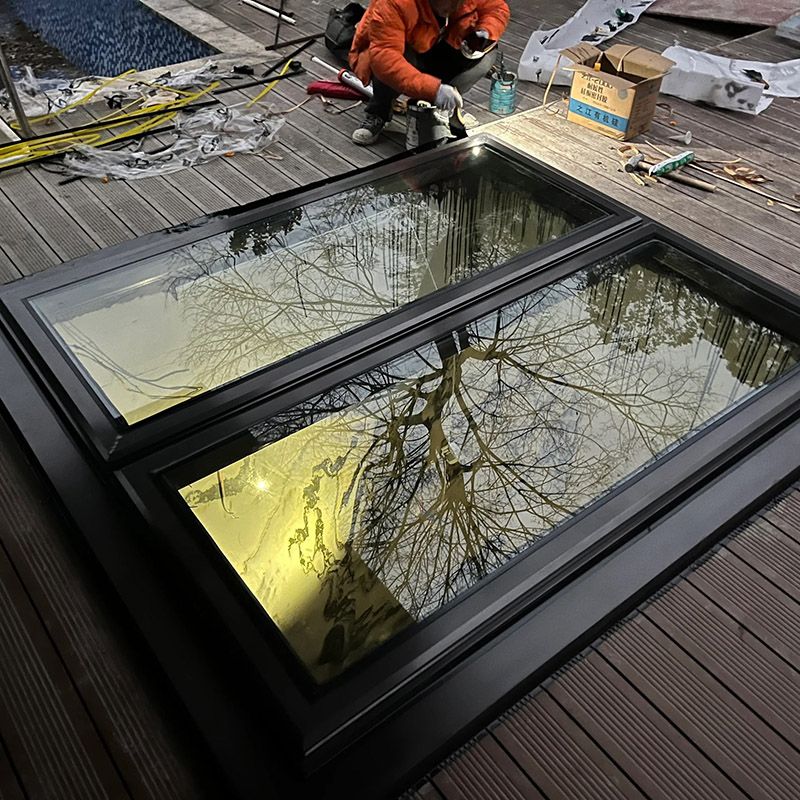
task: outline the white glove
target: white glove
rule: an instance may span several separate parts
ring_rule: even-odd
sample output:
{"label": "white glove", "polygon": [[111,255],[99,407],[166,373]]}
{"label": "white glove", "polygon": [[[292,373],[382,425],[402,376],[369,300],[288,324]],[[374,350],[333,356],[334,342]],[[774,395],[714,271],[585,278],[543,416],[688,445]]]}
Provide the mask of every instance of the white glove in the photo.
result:
{"label": "white glove", "polygon": [[481,29],[475,31],[470,38],[474,37],[480,40],[480,46],[473,50],[466,40],[462,41],[461,50],[462,54],[467,58],[472,60],[480,58],[484,56],[487,45],[489,41],[489,36],[488,31]]}
{"label": "white glove", "polygon": [[435,100],[435,106],[451,115],[457,108],[463,108],[463,100],[457,89],[447,84],[442,83],[437,92]]}

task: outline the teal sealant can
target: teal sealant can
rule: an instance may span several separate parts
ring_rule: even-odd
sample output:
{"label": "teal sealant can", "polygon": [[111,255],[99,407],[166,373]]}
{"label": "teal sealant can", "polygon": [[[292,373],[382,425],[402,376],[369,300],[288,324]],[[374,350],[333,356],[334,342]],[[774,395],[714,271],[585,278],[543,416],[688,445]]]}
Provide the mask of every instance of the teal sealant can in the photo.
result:
{"label": "teal sealant can", "polygon": [[490,94],[490,111],[499,115],[510,115],[515,111],[517,98],[517,86],[518,80],[516,74],[511,72],[503,72],[499,75],[493,76]]}

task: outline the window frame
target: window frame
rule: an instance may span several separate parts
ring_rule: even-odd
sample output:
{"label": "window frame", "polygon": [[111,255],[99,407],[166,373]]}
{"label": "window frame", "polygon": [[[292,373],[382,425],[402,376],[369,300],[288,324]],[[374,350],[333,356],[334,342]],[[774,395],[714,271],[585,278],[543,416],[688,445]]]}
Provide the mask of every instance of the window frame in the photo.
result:
{"label": "window frame", "polygon": [[[607,257],[656,240],[685,251],[708,266],[710,284],[721,277],[733,302],[786,333],[800,331],[800,297],[653,222],[643,221],[621,209],[618,216],[601,220],[610,228],[547,253],[535,253],[416,302],[381,319],[372,336],[345,334],[350,350],[344,359],[338,338],[307,353],[331,360],[314,372],[295,370],[274,384],[259,373],[188,404],[166,424],[142,423],[142,437],[107,440],[86,411],[87,395],[66,400],[74,385],[60,383],[64,365],[49,369],[37,338],[25,337],[25,297],[122,264],[125,249],[1,290],[0,373],[9,378],[0,389],[0,401],[10,422],[47,478],[75,536],[85,544],[109,580],[106,593],[120,600],[138,644],[154,658],[233,786],[244,796],[257,796],[267,781],[295,796],[336,797],[352,785],[353,775],[380,794],[399,790],[451,747],[585,646],[604,626],[619,618],[800,473],[800,369],[796,368],[745,401],[572,518],[426,622],[400,634],[322,690],[314,686],[264,612],[166,481],[188,459],[230,441],[251,425],[519,297]],[[312,189],[329,193],[370,171]],[[217,222],[222,231],[242,222],[235,214]],[[417,156],[378,169],[408,168]],[[278,202],[294,206],[303,194],[291,194]],[[142,247],[161,247],[155,234]],[[262,203],[245,213],[264,215]],[[558,180],[573,190],[570,178]]]}
{"label": "window frame", "polygon": [[[336,371],[282,393],[120,469],[118,475],[158,536],[160,548],[171,547],[172,558],[191,563],[187,568],[206,594],[208,609],[216,609],[224,626],[274,691],[287,718],[302,721],[296,732],[304,743],[306,764],[324,763],[346,749],[346,743],[386,716],[393,704],[424,686],[430,676],[452,667],[464,652],[497,635],[519,615],[529,613],[556,591],[573,583],[591,564],[613,552],[699,487],[759,438],[761,428],[772,420],[778,426],[800,407],[800,366],[738,405],[582,511],[561,523],[547,536],[422,624],[402,632],[323,689],[315,686],[259,603],[250,593],[196,517],[170,486],[184,463],[236,439],[238,433],[317,394],[324,387],[344,381],[430,340],[430,328],[423,328],[409,336],[389,341],[380,350],[364,351],[358,359],[341,364]],[[432,327],[441,331],[459,327],[513,300],[608,257],[651,242],[661,242],[685,250],[706,264],[711,260],[671,232],[654,225],[646,225],[540,271],[532,271],[523,282],[513,282],[496,295],[475,298],[472,304],[444,317]],[[791,318],[800,320],[800,306],[787,315],[775,301],[758,306],[766,298],[742,282],[735,286],[739,301],[764,320],[781,320],[785,331]],[[726,270],[734,287],[733,270]]]}
{"label": "window frame", "polygon": [[[527,270],[544,268],[567,254],[579,252],[638,223],[638,217],[617,202],[566,178],[563,174],[499,141],[483,134],[442,148],[391,159],[377,166],[357,170],[338,178],[324,180],[303,189],[284,192],[239,208],[220,212],[104,250],[9,285],[0,295],[0,312],[24,349],[35,354],[36,366],[59,391],[58,397],[66,413],[104,461],[117,465],[180,435],[185,431],[259,399],[266,389],[278,391],[329,368],[361,351],[367,341],[375,346],[388,335],[402,335],[446,309],[469,303],[473,296],[495,291],[508,281],[524,277]],[[355,328],[185,401],[131,426],[112,414],[109,402],[99,394],[30,303],[38,295],[57,290],[177,249],[368,183],[426,166],[446,155],[469,151],[481,145],[514,162],[541,174],[545,180],[606,212],[604,216],[536,249],[533,265],[530,251],[466,280],[442,288]]]}

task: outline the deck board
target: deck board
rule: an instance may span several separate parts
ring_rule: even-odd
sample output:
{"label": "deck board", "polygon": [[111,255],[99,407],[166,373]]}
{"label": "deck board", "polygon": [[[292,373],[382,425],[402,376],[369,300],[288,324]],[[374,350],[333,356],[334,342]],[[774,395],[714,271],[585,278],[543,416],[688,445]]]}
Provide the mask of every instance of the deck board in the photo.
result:
{"label": "deck board", "polygon": [[[534,776],[547,798],[566,799],[587,796],[601,797],[610,800],[643,800],[646,796],[550,694],[543,692],[537,698],[537,702],[525,704],[491,728],[492,735],[525,771],[528,776]],[[547,770],[539,769],[543,752],[548,754]],[[592,787],[588,795],[586,787]]]}
{"label": "deck board", "polygon": [[[664,185],[642,189],[635,185],[621,169],[616,144],[543,111],[524,114],[509,121],[492,124],[487,130],[502,139],[534,155],[674,229],[755,271],[795,291],[800,291],[800,248],[795,240],[773,237],[766,226],[784,227],[784,218],[773,216],[767,206],[754,206],[752,212],[760,223],[750,225],[744,237],[740,222],[726,214],[721,207],[727,188],[707,197],[705,192],[676,190]],[[794,230],[800,230],[800,223],[789,222]]]}
{"label": "deck board", "polygon": [[[510,710],[406,796],[415,800],[588,800],[690,797],[731,800],[797,796],[800,735],[800,595],[800,487],[758,514],[711,554]],[[122,629],[119,609],[94,607],[98,579],[48,502],[47,493],[0,419],[0,575],[5,592],[0,638],[27,632],[31,644],[3,651],[0,738],[0,798],[124,797],[152,800],[194,800],[209,793],[213,780],[169,698],[147,680],[148,667]],[[36,166],[0,173],[0,282],[11,281],[112,244],[375,163],[403,150],[403,121],[372,147],[357,148],[349,138],[364,110],[360,107],[329,115],[316,97],[288,114],[277,141],[265,155],[226,158],[166,176],[106,184],[87,180],[68,183]],[[641,189],[619,170],[618,144],[573,125],[540,109],[545,88],[524,82],[519,86],[519,116],[501,120],[488,111],[489,82],[485,80],[466,96],[467,108],[490,132],[796,293],[800,293],[800,215],[724,184],[715,195],[669,186]],[[709,159],[741,157],[775,181],[766,188],[791,197],[800,183],[800,101],[780,100],[759,117],[744,117],[664,97],[672,113],[660,108],[648,139],[675,151],[672,134],[692,130],[692,147]],[[673,43],[756,60],[795,59],[800,51],[766,31],[730,41],[728,33],[646,16],[616,39],[659,51]],[[514,17],[502,44],[509,64],[517,62],[532,30],[557,26],[584,1],[510,0]],[[265,45],[273,43],[275,19],[233,0],[192,0],[193,4]],[[309,52],[333,60],[319,41],[302,58],[309,74],[280,81],[265,102],[282,112],[306,100],[305,84],[331,75],[307,59]],[[299,24],[282,28],[284,40],[323,28],[332,0],[315,3],[287,0]],[[108,109],[97,103],[57,120],[56,128],[87,123]],[[260,86],[224,94],[227,106],[254,98]],[[146,138],[145,149],[169,144],[169,133]],[[264,64],[275,63],[288,49],[264,54]],[[84,753],[66,759],[67,746],[84,747]],[[558,87],[549,98],[558,101],[566,92]]]}
{"label": "deck board", "polygon": [[[41,797],[58,797],[67,800],[94,800],[129,797],[90,716],[86,713],[55,648],[25,593],[5,552],[0,550],[0,696],[0,717],[3,721],[3,738],[11,760],[28,793]],[[43,737],[41,731],[50,731],[49,735]]]}
{"label": "deck board", "polygon": [[[118,610],[95,604],[94,598],[102,592],[80,549],[48,500],[47,490],[32,472],[6,424],[0,419],[0,575],[4,588],[0,626],[25,615],[24,628],[38,657],[20,646],[13,647],[7,642],[1,647],[0,706],[9,703],[0,716],[0,733],[31,797],[50,800],[129,797],[119,775],[112,786],[104,776],[111,770],[122,775],[133,797],[151,800],[178,800],[203,797],[204,765],[195,763],[189,770],[189,746],[174,735],[172,716],[179,731],[179,715],[160,699],[160,693],[146,679],[150,665],[132,655],[128,638],[120,629]],[[72,747],[90,749],[91,757],[72,750],[56,761],[58,753]],[[68,782],[61,791],[59,781]],[[12,561],[14,574],[7,572]]]}
{"label": "deck board", "polygon": [[596,649],[665,716],[741,788],[751,796],[763,793],[776,800],[794,800],[800,780],[800,763],[794,750],[717,678],[679,648],[643,615],[639,615]]}
{"label": "deck board", "polygon": [[[746,796],[716,765],[673,726],[665,723],[663,715],[650,703],[602,657],[585,658],[562,672],[545,690],[573,717],[619,767],[650,798],[664,797],[667,791],[678,797],[700,797],[718,800],[740,800]],[[547,758],[543,752],[538,770],[546,769]],[[528,702],[539,703],[534,696]]]}
{"label": "deck board", "polygon": [[[791,596],[749,567],[733,551],[749,552],[757,542],[761,559],[775,565],[786,552],[788,536],[765,520],[777,519],[785,526],[800,527],[800,484],[793,487],[781,498],[743,525],[718,547],[599,640],[487,729],[549,800],[575,798],[649,797],[653,800],[681,797],[770,799],[796,797],[800,778],[800,674],[796,649],[797,616],[796,587]],[[445,785],[454,766],[448,760],[431,775],[429,784]],[[461,787],[463,800],[481,800],[485,789],[474,781]]]}
{"label": "deck board", "polygon": [[10,761],[6,750],[0,738],[0,798],[3,800],[26,800],[25,792],[16,774]]}
{"label": "deck board", "polygon": [[[704,665],[775,730],[796,748],[800,747],[800,698],[795,685],[798,674],[765,645],[685,580],[644,609],[643,614],[698,662]],[[729,541],[728,547],[739,540],[741,536]]]}

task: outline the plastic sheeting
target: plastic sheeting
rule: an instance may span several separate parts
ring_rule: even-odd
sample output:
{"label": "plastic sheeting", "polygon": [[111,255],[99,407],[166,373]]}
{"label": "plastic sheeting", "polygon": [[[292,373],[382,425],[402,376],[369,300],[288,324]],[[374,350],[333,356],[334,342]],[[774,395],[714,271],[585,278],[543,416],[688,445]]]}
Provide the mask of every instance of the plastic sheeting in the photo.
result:
{"label": "plastic sheeting", "polygon": [[800,7],[800,0],[659,0],[647,14],[669,16],[763,26],[774,26],[787,18]]}
{"label": "plastic sheeting", "polygon": [[[214,81],[235,77],[235,72],[218,68],[213,62],[208,62],[196,68],[158,74],[146,82],[132,75],[120,76],[116,78],[100,76],[86,76],[70,80],[60,79],[38,79],[30,67],[25,67],[21,78],[14,82],[27,116],[33,117],[53,113],[72,105],[79,105],[91,95],[91,100],[105,100],[118,106],[142,97],[168,92],[170,88],[181,89],[206,86]],[[0,110],[14,117],[6,91],[0,89]]]}
{"label": "plastic sheeting", "polygon": [[[545,84],[548,83],[555,68],[561,50],[575,45],[583,41],[595,44],[606,41],[635,22],[656,0],[588,0],[580,10],[561,26],[555,29],[533,33],[520,60],[519,79]],[[553,80],[554,85],[570,85],[573,74],[562,67]]]}
{"label": "plastic sheeting", "polygon": [[747,61],[698,51],[678,46],[673,46],[664,51],[663,55],[677,63],[662,82],[662,93],[693,101],[701,101],[717,107],[753,114],[758,114],[770,106],[773,97],[800,97],[800,59],[774,63]]}
{"label": "plastic sheeting", "polygon": [[181,115],[176,122],[177,138],[171,145],[154,152],[146,152],[141,149],[119,151],[83,146],[78,146],[63,159],[67,174],[104,179],[123,179],[128,180],[167,174],[200,164],[222,155],[261,152],[275,140],[284,120],[261,111],[243,111],[231,108],[209,108]]}

